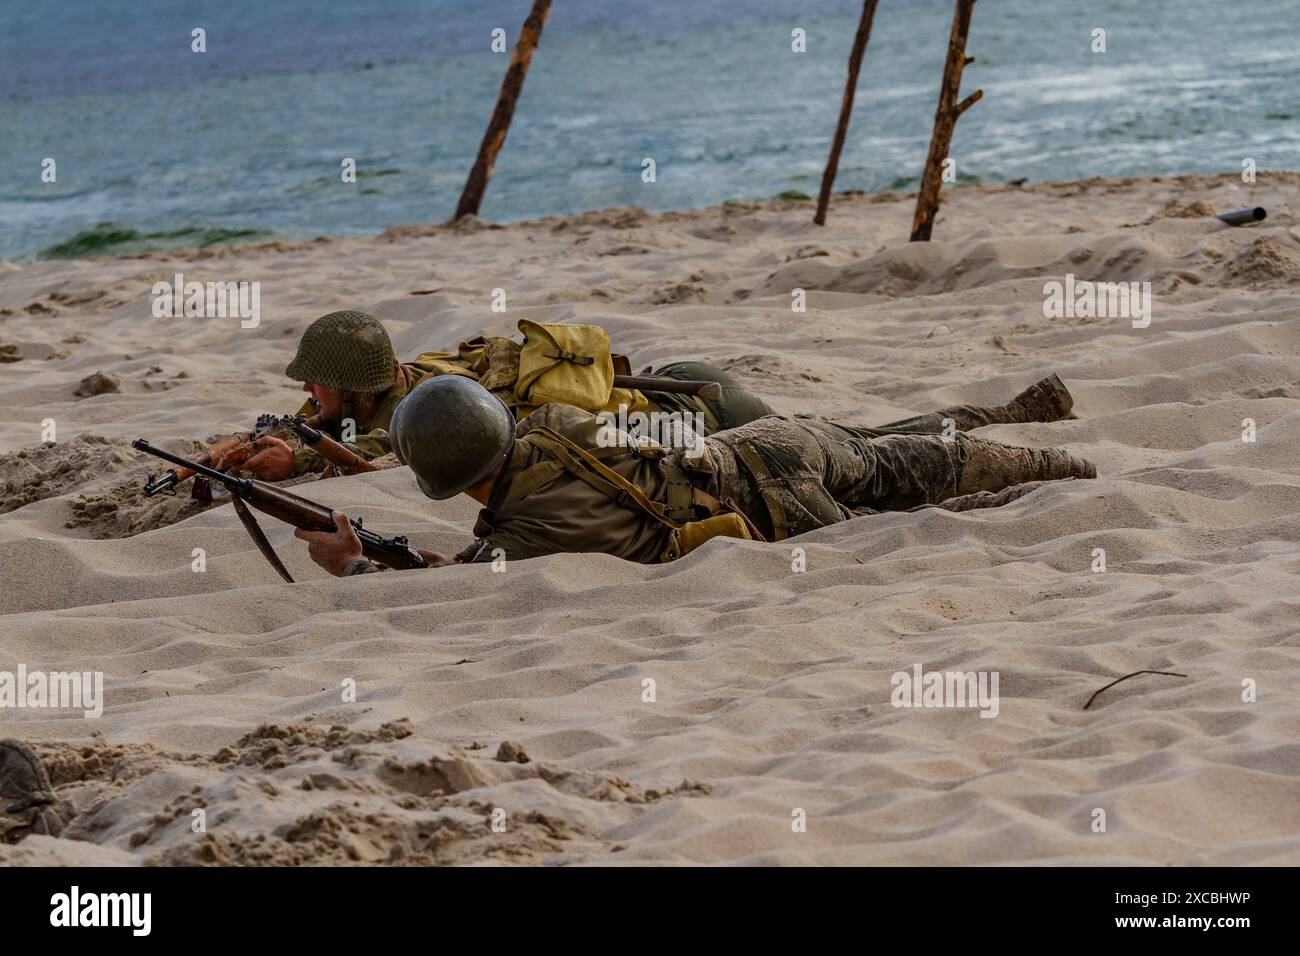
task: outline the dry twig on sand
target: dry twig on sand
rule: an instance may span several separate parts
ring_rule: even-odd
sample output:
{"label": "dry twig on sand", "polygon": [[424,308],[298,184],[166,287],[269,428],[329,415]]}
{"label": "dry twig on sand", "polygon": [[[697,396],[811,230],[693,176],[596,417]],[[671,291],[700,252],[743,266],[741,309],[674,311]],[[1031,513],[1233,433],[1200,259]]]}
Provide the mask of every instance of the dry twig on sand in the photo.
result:
{"label": "dry twig on sand", "polygon": [[1083,709],[1087,710],[1099,695],[1106,690],[1127,679],[1144,674],[1151,674],[1184,678],[1188,678],[1188,675],[1154,670],[1140,670],[1121,677],[1102,687],[1091,696]]}

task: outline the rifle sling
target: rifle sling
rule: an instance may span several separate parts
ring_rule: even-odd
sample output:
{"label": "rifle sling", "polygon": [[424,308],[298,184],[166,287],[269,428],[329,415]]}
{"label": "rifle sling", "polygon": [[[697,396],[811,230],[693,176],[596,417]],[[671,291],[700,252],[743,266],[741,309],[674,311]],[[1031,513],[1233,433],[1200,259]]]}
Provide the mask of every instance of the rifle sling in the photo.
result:
{"label": "rifle sling", "polygon": [[269,543],[255,517],[241,498],[237,495],[232,495],[232,500],[235,511],[252,539],[262,554],[287,583],[296,583]]}
{"label": "rifle sling", "polygon": [[[525,498],[554,479],[568,469],[561,458],[553,450],[553,442],[546,440],[544,444],[537,439],[541,438],[540,432],[534,439],[531,432],[522,439],[542,449],[549,456],[544,460],[536,463],[524,470],[513,478],[506,498],[503,504],[507,506]],[[615,447],[596,449],[592,454],[597,458],[611,457],[624,453],[625,449]]]}

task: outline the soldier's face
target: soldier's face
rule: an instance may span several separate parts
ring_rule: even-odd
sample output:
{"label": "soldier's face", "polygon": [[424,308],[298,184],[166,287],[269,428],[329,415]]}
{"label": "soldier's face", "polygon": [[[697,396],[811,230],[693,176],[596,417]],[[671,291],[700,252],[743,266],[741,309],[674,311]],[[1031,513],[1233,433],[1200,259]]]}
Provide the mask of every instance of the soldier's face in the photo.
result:
{"label": "soldier's face", "polygon": [[311,383],[304,383],[303,390],[309,393],[316,404],[317,410],[324,420],[333,422],[339,420],[342,414],[343,396],[342,392]]}

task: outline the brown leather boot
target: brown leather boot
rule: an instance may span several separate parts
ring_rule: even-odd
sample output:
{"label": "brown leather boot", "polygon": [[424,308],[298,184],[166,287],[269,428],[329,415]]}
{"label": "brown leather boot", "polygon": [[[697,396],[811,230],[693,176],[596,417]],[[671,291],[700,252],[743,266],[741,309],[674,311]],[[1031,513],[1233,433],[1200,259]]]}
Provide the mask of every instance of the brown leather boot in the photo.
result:
{"label": "brown leather boot", "polygon": [[1087,460],[1074,457],[1064,450],[1052,448],[1041,449],[1017,447],[959,434],[960,452],[962,461],[956,492],[957,496],[987,491],[996,492],[1008,487],[1026,482],[1070,478],[1095,478],[1097,474],[1095,465]]}
{"label": "brown leather boot", "polygon": [[1014,397],[1010,405],[1024,410],[1025,417],[1022,421],[1035,422],[1052,422],[1077,417],[1072,414],[1073,397],[1058,375],[1054,373],[1029,387]]}

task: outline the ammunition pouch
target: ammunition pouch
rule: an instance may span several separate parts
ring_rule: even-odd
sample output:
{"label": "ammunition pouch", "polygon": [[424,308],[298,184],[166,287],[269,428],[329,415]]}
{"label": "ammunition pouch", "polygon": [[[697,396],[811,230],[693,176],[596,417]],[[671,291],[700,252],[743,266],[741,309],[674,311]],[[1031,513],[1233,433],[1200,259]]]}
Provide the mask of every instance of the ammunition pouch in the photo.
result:
{"label": "ammunition pouch", "polygon": [[726,537],[750,540],[754,537],[750,530],[750,525],[743,515],[734,512],[726,511],[701,520],[686,522],[670,535],[669,544],[661,559],[666,562],[676,559],[696,549],[706,542],[716,537]]}

